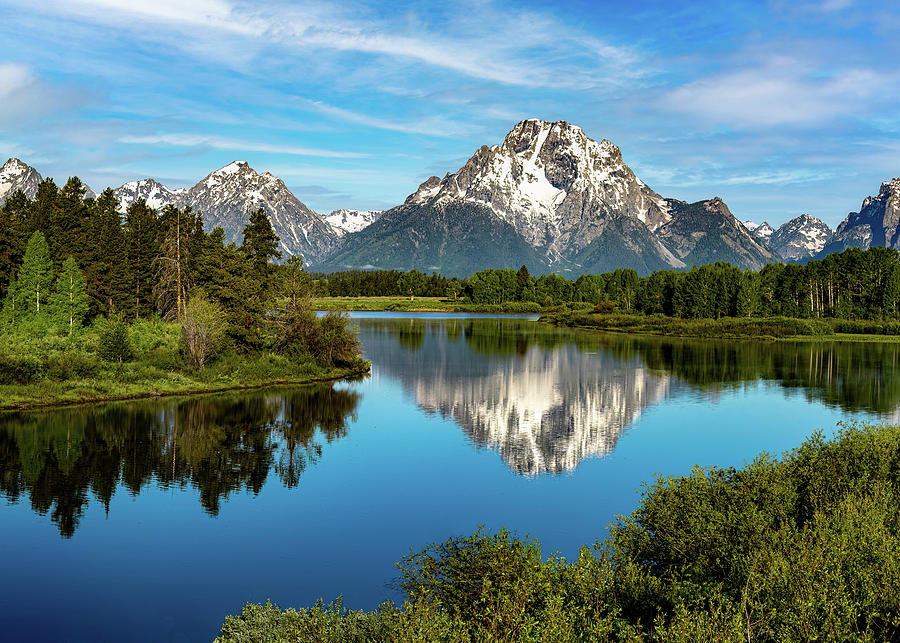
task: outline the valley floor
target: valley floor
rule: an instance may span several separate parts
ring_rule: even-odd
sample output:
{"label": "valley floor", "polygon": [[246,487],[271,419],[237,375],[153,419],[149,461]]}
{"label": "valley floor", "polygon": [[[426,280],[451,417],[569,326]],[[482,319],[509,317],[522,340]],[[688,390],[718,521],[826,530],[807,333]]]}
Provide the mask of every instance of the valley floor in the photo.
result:
{"label": "valley floor", "polygon": [[327,297],[315,298],[311,301],[313,309],[327,311],[374,311],[397,312],[451,312],[474,313],[539,313],[544,310],[539,304],[532,302],[508,302],[501,304],[478,304],[461,300],[456,301],[440,297],[410,297],[388,296],[374,296],[370,297]]}

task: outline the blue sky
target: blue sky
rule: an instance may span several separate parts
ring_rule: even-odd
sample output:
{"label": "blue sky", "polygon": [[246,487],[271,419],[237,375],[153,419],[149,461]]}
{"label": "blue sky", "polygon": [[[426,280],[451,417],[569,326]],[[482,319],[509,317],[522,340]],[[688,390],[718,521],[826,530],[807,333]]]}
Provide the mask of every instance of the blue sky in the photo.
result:
{"label": "blue sky", "polygon": [[519,119],[535,117],[576,123],[593,138],[613,140],[637,175],[662,195],[690,201],[721,195],[738,217],[779,223],[807,211],[835,225],[888,178],[900,175],[900,11],[892,3],[839,0],[723,2],[593,2],[585,0],[414,2],[234,2],[230,0],[45,0],[32,6],[0,0],[0,157],[17,156],[60,181],[75,173],[96,189],[149,175],[173,187],[192,185],[210,171],[238,158],[281,177],[300,199],[320,212],[339,207],[382,208],[398,204],[428,176],[456,170],[481,144],[497,144]]}

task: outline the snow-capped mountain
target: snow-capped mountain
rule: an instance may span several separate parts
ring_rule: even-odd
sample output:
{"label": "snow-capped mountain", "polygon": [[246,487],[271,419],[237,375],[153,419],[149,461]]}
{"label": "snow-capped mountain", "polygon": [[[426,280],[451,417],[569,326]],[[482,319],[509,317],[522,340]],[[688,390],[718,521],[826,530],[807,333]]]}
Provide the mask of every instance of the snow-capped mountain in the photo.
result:
{"label": "snow-capped mountain", "polygon": [[839,226],[830,242],[825,245],[819,255],[822,256],[851,247],[868,248],[872,246],[883,246],[900,249],[900,178],[894,178],[882,184],[878,195],[865,197],[859,212],[851,212]]}
{"label": "snow-capped mountain", "polygon": [[[496,449],[504,462],[517,474],[530,476],[574,470],[586,458],[605,456],[613,451],[621,434],[648,408],[682,387],[671,375],[645,367],[638,357],[623,358],[617,352],[593,346],[589,352],[573,343],[547,348],[527,339],[514,326],[490,320],[487,327],[480,327],[481,320],[451,320],[446,327],[431,328],[423,321],[367,320],[359,326],[369,357],[376,366],[374,376],[395,379],[423,411],[454,420],[476,445]],[[474,347],[487,336],[492,347],[513,339],[518,348],[507,353],[493,352],[487,356]],[[451,333],[457,332],[471,348],[464,350],[449,347]],[[409,350],[398,353],[395,347],[396,340],[408,341]]]}
{"label": "snow-capped mountain", "polygon": [[348,233],[358,232],[378,219],[384,211],[380,210],[375,211],[371,210],[367,211],[363,211],[352,209],[339,209],[333,211],[327,215],[323,215],[324,219],[332,228],[338,236],[342,236]]}
{"label": "snow-capped mountain", "polygon": [[[673,219],[672,204],[644,184],[624,162],[619,148],[607,140],[593,141],[579,128],[563,121],[553,123],[531,119],[516,124],[500,145],[480,147],[460,170],[441,179],[431,176],[400,206],[385,213],[378,221],[356,234],[347,235],[345,243],[327,262],[333,269],[370,266],[440,270],[446,274],[466,275],[483,267],[517,267],[523,264],[533,271],[600,272],[628,266],[645,274],[655,269],[681,268],[694,259],[687,250],[681,257],[659,234]],[[731,254],[749,259],[744,265],[759,267],[769,256],[740,225],[726,208],[715,208],[718,217],[699,217],[684,213],[686,204],[679,202],[680,222],[668,230],[675,235],[700,233],[707,240],[726,235],[721,244],[736,250]],[[689,228],[695,221],[710,226],[699,231]]]}
{"label": "snow-capped mountain", "polygon": [[782,224],[770,237],[768,243],[769,249],[778,256],[788,261],[801,262],[806,261],[818,254],[831,239],[834,233],[826,223],[819,219],[808,214],[804,214]]}
{"label": "snow-capped mountain", "polygon": [[208,175],[179,198],[178,204],[188,205],[203,213],[205,228],[222,227],[227,241],[240,241],[243,229],[246,225],[252,212],[261,207],[266,211],[276,233],[280,239],[280,250],[287,255],[301,255],[306,261],[314,261],[324,256],[337,245],[338,237],[334,231],[323,219],[295,197],[281,179],[268,172],[259,174],[244,161],[234,161]]}
{"label": "snow-capped mountain", "polygon": [[172,190],[151,178],[127,182],[113,191],[119,202],[119,210],[124,213],[131,204],[139,199],[144,199],[148,207],[159,210],[167,205],[176,203],[185,194],[186,190],[182,188],[176,190]]}
{"label": "snow-capped mountain", "polygon": [[33,198],[42,179],[41,175],[32,167],[17,158],[9,158],[0,169],[0,207],[4,204],[7,198],[18,190],[22,190],[26,197]]}
{"label": "snow-capped mountain", "polygon": [[750,220],[742,222],[743,224],[752,234],[755,238],[764,244],[767,244],[771,236],[775,231],[773,227],[768,222],[764,221],[760,224],[757,224]]}

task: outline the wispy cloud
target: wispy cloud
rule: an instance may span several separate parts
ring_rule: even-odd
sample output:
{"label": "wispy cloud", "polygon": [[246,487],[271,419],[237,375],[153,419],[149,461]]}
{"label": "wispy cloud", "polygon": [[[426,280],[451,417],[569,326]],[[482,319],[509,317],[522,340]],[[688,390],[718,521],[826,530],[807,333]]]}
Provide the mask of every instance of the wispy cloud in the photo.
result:
{"label": "wispy cloud", "polygon": [[197,134],[160,134],[143,136],[123,136],[118,139],[120,143],[160,146],[191,147],[203,147],[221,150],[236,151],[243,151],[300,156],[307,156],[329,158],[365,158],[371,154],[356,152],[349,152],[264,143]]}
{"label": "wispy cloud", "polygon": [[872,70],[861,68],[844,69],[824,76],[819,69],[810,70],[803,61],[786,58],[775,58],[758,67],[738,69],[692,81],[669,92],[664,98],[665,106],[686,113],[711,123],[739,127],[769,126],[786,124],[799,125],[819,125],[837,117],[858,112],[865,102],[884,87],[883,78]]}

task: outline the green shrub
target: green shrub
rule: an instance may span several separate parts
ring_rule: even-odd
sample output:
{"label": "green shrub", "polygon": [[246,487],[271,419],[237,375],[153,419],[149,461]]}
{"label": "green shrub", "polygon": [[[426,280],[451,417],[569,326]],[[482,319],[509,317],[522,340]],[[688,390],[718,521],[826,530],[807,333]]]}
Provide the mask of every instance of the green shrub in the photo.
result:
{"label": "green shrub", "polygon": [[130,337],[128,325],[122,320],[117,318],[107,320],[101,325],[98,340],[98,354],[103,360],[111,362],[126,362],[133,359],[134,353]]}
{"label": "green shrub", "polygon": [[43,378],[45,373],[42,361],[35,356],[19,354],[0,354],[0,384],[30,384]]}
{"label": "green shrub", "polygon": [[400,581],[407,597],[402,609],[387,605],[375,612],[347,612],[338,605],[283,612],[270,604],[246,607],[241,615],[227,619],[219,641],[606,641],[797,641],[801,640],[886,641],[900,638],[900,489],[900,428],[848,425],[830,442],[816,434],[778,461],[764,454],[743,468],[697,468],[687,476],[659,479],[647,488],[637,509],[611,527],[609,538],[570,562],[554,557],[544,560],[535,540],[517,540],[504,530],[492,535],[480,530],[468,538],[453,538],[407,556],[400,564]]}

